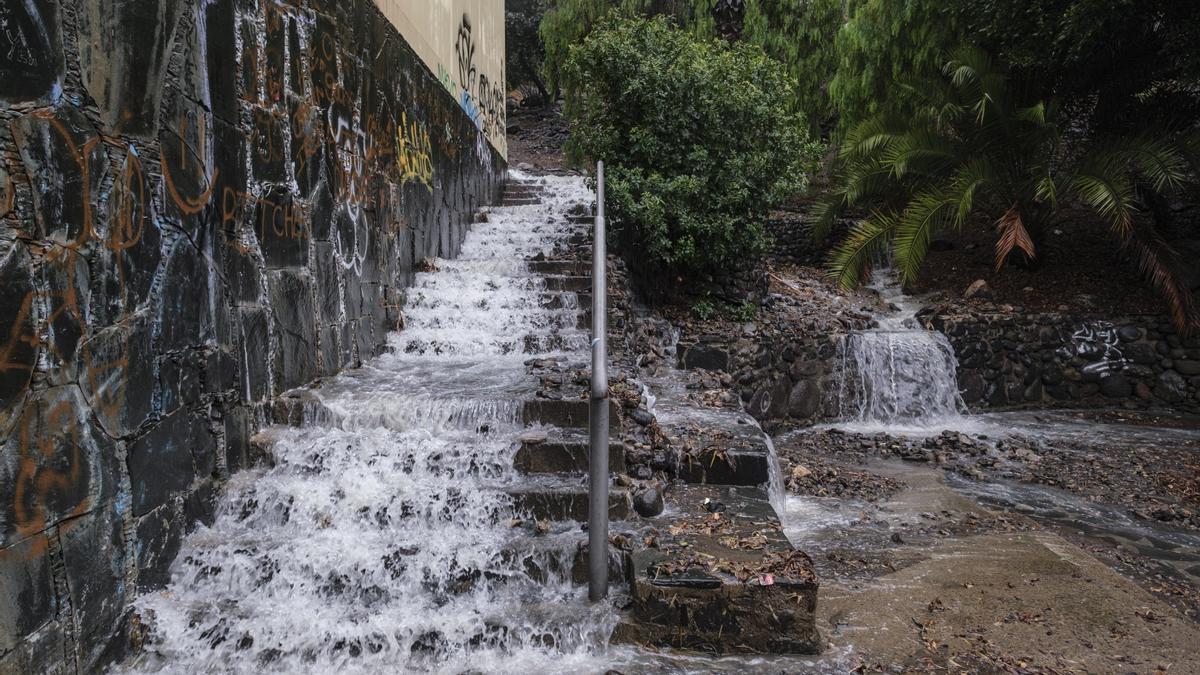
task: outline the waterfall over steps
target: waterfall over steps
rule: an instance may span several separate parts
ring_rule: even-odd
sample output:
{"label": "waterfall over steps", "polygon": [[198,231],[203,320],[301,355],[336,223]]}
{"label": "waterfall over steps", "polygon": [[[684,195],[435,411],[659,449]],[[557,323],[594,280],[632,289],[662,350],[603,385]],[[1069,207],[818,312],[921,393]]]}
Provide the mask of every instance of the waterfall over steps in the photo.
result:
{"label": "waterfall over steps", "polygon": [[534,391],[523,362],[532,356],[563,355],[585,359],[587,336],[578,327],[578,298],[564,290],[550,303],[545,280],[531,273],[525,260],[554,251],[587,226],[572,223],[567,211],[592,199],[580,178],[522,179],[541,195],[541,203],[498,207],[466,237],[460,258],[436,261],[437,270],[419,274],[405,309],[406,330],[391,336],[392,351],[313,390],[324,412],[299,428],[271,428],[273,466],[235,474],[221,500],[214,524],[188,535],[173,566],[170,587],[141,597],[137,610],[152,627],[144,655],[123,668],[133,672],[342,672],[540,672],[572,668],[606,643],[616,619],[609,605],[589,605],[569,574],[580,536],[578,523],[563,523],[535,537],[512,523],[523,517],[510,492],[525,480],[514,467],[515,443],[524,427],[521,402]]}
{"label": "waterfall over steps", "polygon": [[890,279],[890,272],[876,272],[872,285],[895,310],[879,318],[877,329],[851,333],[845,337],[840,346],[839,407],[843,422],[866,429],[950,427],[960,421],[965,407],[958,388],[956,355],[948,339],[942,333],[923,329],[915,318],[919,305],[903,294],[899,284]]}

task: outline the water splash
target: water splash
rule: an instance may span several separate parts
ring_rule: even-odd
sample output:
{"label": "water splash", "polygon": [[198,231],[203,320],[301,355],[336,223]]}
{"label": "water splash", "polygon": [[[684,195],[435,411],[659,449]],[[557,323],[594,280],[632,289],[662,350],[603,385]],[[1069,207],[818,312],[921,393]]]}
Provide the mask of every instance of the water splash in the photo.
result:
{"label": "water splash", "polygon": [[903,294],[898,284],[886,273],[876,273],[873,285],[894,310],[878,318],[879,329],[855,332],[845,337],[840,346],[839,405],[843,421],[860,430],[893,431],[911,429],[945,428],[960,423],[965,408],[957,384],[957,360],[948,338],[943,333],[923,329],[915,319],[919,304]]}
{"label": "water splash", "polygon": [[460,259],[435,261],[436,271],[418,274],[404,315],[408,329],[391,337],[391,352],[320,387],[303,428],[272,428],[274,467],[241,473],[230,481],[214,524],[188,536],[174,565],[169,589],[140,598],[137,609],[153,621],[146,655],[126,669],[159,672],[463,672],[531,672],[591,664],[607,642],[616,618],[610,607],[588,605],[569,575],[579,538],[576,525],[535,537],[508,524],[517,514],[508,490],[522,481],[513,468],[514,441],[522,429],[519,401],[532,392],[523,364],[530,354],[580,354],[587,340],[576,327],[578,300],[570,293],[549,293],[544,280],[530,273],[524,261],[539,253],[550,253],[579,228],[565,217],[572,206],[591,199],[581,179],[546,178],[542,205],[497,208],[465,239]]}

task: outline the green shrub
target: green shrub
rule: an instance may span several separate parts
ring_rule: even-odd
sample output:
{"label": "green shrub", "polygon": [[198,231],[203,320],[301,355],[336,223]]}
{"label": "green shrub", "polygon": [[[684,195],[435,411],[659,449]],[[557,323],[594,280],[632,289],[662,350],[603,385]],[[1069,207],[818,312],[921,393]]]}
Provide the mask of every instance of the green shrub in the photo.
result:
{"label": "green shrub", "polygon": [[695,302],[692,306],[692,313],[699,321],[707,321],[713,318],[717,315],[717,308],[709,299],[702,299]]}
{"label": "green shrub", "polygon": [[637,271],[677,275],[715,274],[751,264],[766,251],[770,241],[764,226],[768,210],[785,197],[801,190],[820,149],[808,142],[803,119],[788,110],[794,87],[782,65],[766,57],[758,47],[706,40],[672,27],[665,18],[645,19],[614,17],[602,21],[583,44],[573,48],[565,70],[572,133],[567,150],[575,162],[606,160],[608,197],[615,235]]}
{"label": "green shrub", "polygon": [[758,305],[752,302],[746,301],[731,310],[731,318],[736,321],[743,323],[753,321],[757,318],[759,309]]}

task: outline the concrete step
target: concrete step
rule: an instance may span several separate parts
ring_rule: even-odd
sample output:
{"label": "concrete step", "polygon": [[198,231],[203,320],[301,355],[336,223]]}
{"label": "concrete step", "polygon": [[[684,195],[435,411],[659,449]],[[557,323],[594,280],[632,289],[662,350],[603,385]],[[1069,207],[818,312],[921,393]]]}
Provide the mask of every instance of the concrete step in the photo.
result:
{"label": "concrete step", "polygon": [[590,276],[575,276],[547,275],[543,277],[547,290],[552,291],[573,292],[577,293],[585,291],[590,291],[592,287],[592,281]]}
{"label": "concrete step", "polygon": [[[667,493],[668,508],[664,515],[646,521],[661,533],[656,547],[633,551],[627,571],[633,603],[614,633],[612,642],[688,649],[720,654],[734,652],[790,654],[819,654],[823,645],[815,621],[818,582],[809,557],[791,547],[764,490],[753,487],[673,486]],[[714,503],[722,505],[714,514]]]}
{"label": "concrete step", "polygon": [[[542,399],[529,399],[523,404],[523,423],[530,426],[543,425],[564,428],[584,429],[588,428],[590,412],[590,401],[583,399],[560,400]],[[617,404],[610,399],[610,431],[615,432],[619,430]]]}
{"label": "concrete step", "polygon": [[[534,520],[587,522],[589,513],[589,495],[586,485],[571,486],[565,485],[554,486],[543,484],[532,484],[527,487],[512,488],[508,491],[514,502],[514,507],[517,513]],[[609,501],[609,518],[614,521],[622,521],[635,517],[631,497],[627,490],[613,486],[610,490]]]}
{"label": "concrete step", "polygon": [[[578,584],[588,583],[587,534],[577,523],[569,522],[551,523],[551,531],[542,535],[523,536],[506,545],[503,552],[504,562],[510,564],[517,562],[527,578],[542,584],[563,580]],[[611,546],[609,554],[609,582],[620,583],[627,577],[628,554],[615,546]],[[619,534],[620,527],[613,527],[610,536]]]}
{"label": "concrete step", "polygon": [[[549,474],[588,473],[590,458],[590,440],[586,431],[574,429],[555,429],[549,432],[530,430],[521,437],[514,463],[518,470],[527,474]],[[609,468],[612,473],[623,473],[625,469],[625,448],[621,442],[610,442],[609,453]]]}
{"label": "concrete step", "polygon": [[533,260],[528,263],[531,271],[538,274],[553,275],[568,275],[590,277],[592,270],[592,265],[589,261],[569,260]]}
{"label": "concrete step", "polygon": [[738,448],[737,441],[731,441],[729,445],[705,448],[684,459],[678,470],[678,477],[689,483],[746,486],[756,486],[766,484],[769,479],[769,456],[765,443],[760,446],[750,443]]}

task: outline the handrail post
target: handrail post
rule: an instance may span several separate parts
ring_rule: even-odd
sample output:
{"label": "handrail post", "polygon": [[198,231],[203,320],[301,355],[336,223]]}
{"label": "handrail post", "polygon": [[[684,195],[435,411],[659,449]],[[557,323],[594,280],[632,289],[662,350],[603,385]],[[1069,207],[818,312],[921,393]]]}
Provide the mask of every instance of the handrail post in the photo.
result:
{"label": "handrail post", "polygon": [[606,240],[604,163],[597,161],[597,208],[595,220],[592,281],[592,368],[589,424],[590,438],[589,552],[588,559],[590,600],[596,602],[606,597],[608,589],[609,527],[609,384],[607,372]]}

